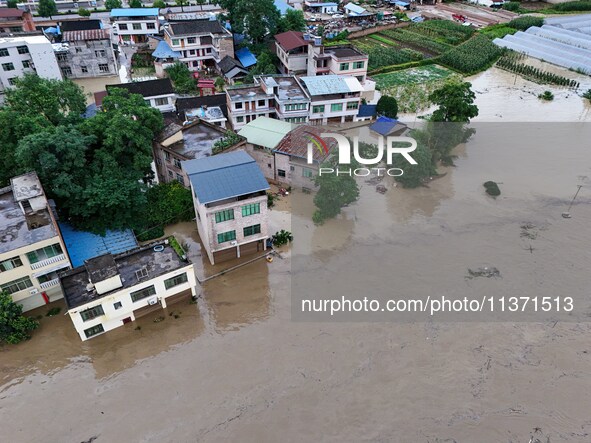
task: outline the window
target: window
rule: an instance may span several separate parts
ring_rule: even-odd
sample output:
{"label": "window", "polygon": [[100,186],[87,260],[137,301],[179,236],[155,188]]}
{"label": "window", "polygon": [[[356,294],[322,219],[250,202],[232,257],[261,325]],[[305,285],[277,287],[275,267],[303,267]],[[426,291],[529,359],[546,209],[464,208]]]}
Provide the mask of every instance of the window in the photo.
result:
{"label": "window", "polygon": [[128,25],[124,23],[121,23],[118,25],[120,30],[128,30]]}
{"label": "window", "polygon": [[72,75],[72,71],[70,67],[63,67],[61,70],[63,75],[67,77],[71,76]]}
{"label": "window", "polygon": [[184,177],[180,174],[177,173],[176,176],[176,180],[181,184],[184,186],[185,182],[184,184]]}
{"label": "window", "polygon": [[58,53],[56,57],[58,61],[62,61],[63,62],[68,60],[68,54],[66,53],[60,53],[59,55]]}
{"label": "window", "polygon": [[261,230],[261,225],[259,224],[257,224],[252,226],[246,227],[243,229],[244,237],[251,236],[256,234],[260,234]]}
{"label": "window", "polygon": [[97,335],[104,332],[103,324],[99,324],[97,325],[85,330],[84,332],[87,338]]}
{"label": "window", "polygon": [[113,306],[115,310],[119,310],[118,309],[122,308],[122,302],[115,302]]}
{"label": "window", "polygon": [[323,105],[316,105],[314,106],[313,107],[313,113],[323,113],[325,109],[325,106]]}
{"label": "window", "polygon": [[129,35],[122,35],[121,37],[123,41],[128,42],[132,41],[131,40],[131,36]]}
{"label": "window", "polygon": [[342,111],[343,107],[343,104],[341,103],[337,103],[335,104],[331,104],[331,112],[337,112]]}
{"label": "window", "polygon": [[7,292],[11,294],[24,290],[33,286],[33,284],[28,276],[0,285],[0,289]]}
{"label": "window", "polygon": [[168,98],[156,98],[155,101],[156,106],[164,106],[169,104],[169,102]]}
{"label": "window", "polygon": [[358,109],[358,102],[348,102],[346,108],[348,110],[353,110]]}
{"label": "window", "polygon": [[18,53],[21,54],[28,54],[29,52],[29,50],[27,46],[18,46],[17,49]]}
{"label": "window", "polygon": [[312,178],[313,176],[313,172],[311,169],[307,168],[303,167],[305,168],[302,168],[302,176],[308,178]]}
{"label": "window", "polygon": [[172,45],[175,46],[179,46],[180,44],[180,40],[178,39],[173,39],[172,41]]}
{"label": "window", "polygon": [[189,50],[188,53],[189,51],[189,55],[194,55],[196,54],[196,50]]}
{"label": "window", "polygon": [[279,177],[286,177],[286,171],[281,169],[278,169],[277,172]]}
{"label": "window", "polygon": [[83,321],[87,321],[101,316],[104,315],[104,311],[102,307],[102,305],[98,305],[80,312],[81,318],[82,316]]}
{"label": "window", "polygon": [[99,71],[103,73],[108,73],[109,71],[109,65],[107,64],[99,64],[98,67],[99,67]]}
{"label": "window", "polygon": [[242,109],[243,107],[243,103],[239,102],[237,103],[235,103],[235,109]]}
{"label": "window", "polygon": [[39,282],[40,283],[45,283],[50,281],[55,280],[58,278],[58,272],[56,271],[43,275],[40,276],[36,278]]}
{"label": "window", "polygon": [[25,68],[26,69],[31,68],[31,61],[27,60],[23,60],[22,63],[23,68]]}
{"label": "window", "polygon": [[133,23],[133,30],[141,30],[142,28],[142,24],[140,23]]}
{"label": "window", "polygon": [[130,293],[131,298],[133,302],[149,297],[156,294],[156,291],[154,285],[153,285],[146,288]]}
{"label": "window", "polygon": [[6,63],[2,64],[3,71],[11,71],[15,69],[13,63]]}
{"label": "window", "polygon": [[106,57],[106,51],[104,50],[95,50],[95,57]]}
{"label": "window", "polygon": [[194,37],[188,37],[187,40],[187,44],[196,44],[196,38]]}
{"label": "window", "polygon": [[172,171],[168,170],[168,172],[169,178],[170,178],[172,179],[174,175]]}
{"label": "window", "polygon": [[258,105],[260,107],[264,107],[266,104],[265,100],[258,100],[257,106]]}
{"label": "window", "polygon": [[63,253],[60,244],[54,244],[28,253],[26,254],[28,259],[31,264],[34,264],[39,262],[59,255]]}
{"label": "window", "polygon": [[236,120],[238,123],[242,123],[244,121],[244,117],[243,116],[240,116],[236,117]]}
{"label": "window", "polygon": [[169,152],[168,151],[164,151],[166,161],[170,162],[171,156]]}
{"label": "window", "polygon": [[292,164],[290,167],[290,171],[292,172],[295,171],[295,168]]}
{"label": "window", "polygon": [[14,78],[9,78],[8,81],[11,86],[17,85],[16,84],[18,80],[18,78],[16,77],[12,77]]}
{"label": "window", "polygon": [[81,65],[81,72],[84,73],[88,73],[88,69],[87,66]]}
{"label": "window", "polygon": [[364,61],[353,62],[353,69],[360,69],[364,68]]}
{"label": "window", "polygon": [[226,210],[220,211],[215,213],[215,219],[216,223],[218,223],[234,219],[234,210],[232,209],[228,209]]}
{"label": "window", "polygon": [[236,235],[235,230],[230,231],[226,232],[218,234],[217,233],[217,237],[218,243],[222,243],[235,240],[236,239]]}
{"label": "window", "polygon": [[7,49],[5,48],[1,48],[0,51],[0,57],[5,57],[9,56],[9,53]]}
{"label": "window", "polygon": [[174,162],[175,167],[179,168],[180,170],[181,168],[181,162],[178,158],[174,158],[173,162]]}
{"label": "window", "polygon": [[341,63],[339,67],[340,72],[341,71],[348,70],[349,68],[349,63]]}
{"label": "window", "polygon": [[272,164],[270,163],[268,163],[268,168],[272,168]]}
{"label": "window", "polygon": [[173,287],[187,282],[188,278],[186,273],[164,280],[164,285],[167,290]]}
{"label": "window", "polygon": [[260,212],[260,203],[252,203],[254,204],[249,204],[241,207],[243,217],[261,213]]}
{"label": "window", "polygon": [[147,23],[146,26],[147,24],[147,29],[154,30],[156,28],[155,23]]}
{"label": "window", "polygon": [[14,269],[23,265],[22,260],[17,256],[4,261],[0,262],[0,272],[4,272],[7,271]]}

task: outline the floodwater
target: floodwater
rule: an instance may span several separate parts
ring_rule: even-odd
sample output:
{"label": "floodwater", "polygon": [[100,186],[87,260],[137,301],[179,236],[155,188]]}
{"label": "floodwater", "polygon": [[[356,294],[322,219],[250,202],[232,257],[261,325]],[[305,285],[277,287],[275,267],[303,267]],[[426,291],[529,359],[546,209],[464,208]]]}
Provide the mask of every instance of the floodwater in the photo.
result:
{"label": "floodwater", "polygon": [[[44,317],[30,342],[0,348],[0,442],[287,442],[330,441],[527,443],[538,439],[542,442],[591,442],[591,351],[589,322],[487,323],[400,322],[364,323],[294,322],[291,318],[291,247],[284,247],[271,264],[262,259],[208,281],[198,288],[198,303],[182,302],[82,344],[66,316]],[[297,224],[302,237],[294,239],[318,263],[345,263],[350,245],[363,247],[387,234],[408,264],[392,268],[392,279],[401,291],[465,288],[464,271],[475,262],[489,262],[503,271],[503,283],[533,296],[542,284],[566,284],[566,290],[590,288],[591,242],[591,155],[584,144],[562,146],[562,156],[531,148],[514,150],[507,146],[468,145],[457,149],[457,166],[425,188],[406,191],[387,182],[387,194],[378,195],[373,186],[363,182],[360,201],[346,209],[341,217],[316,228],[311,221],[312,197],[297,194],[282,198],[271,213],[271,232]],[[205,262],[193,223],[182,223],[169,228],[186,247],[201,280],[233,264],[212,267]],[[501,182],[502,195],[495,200],[483,195],[482,182],[489,179]],[[559,217],[579,184],[584,186],[568,221]],[[520,238],[520,225],[526,221],[536,226],[536,239]],[[499,97],[499,112],[506,116],[526,110],[508,109]],[[477,290],[491,282],[474,282]],[[301,202],[291,215],[291,202]]]}

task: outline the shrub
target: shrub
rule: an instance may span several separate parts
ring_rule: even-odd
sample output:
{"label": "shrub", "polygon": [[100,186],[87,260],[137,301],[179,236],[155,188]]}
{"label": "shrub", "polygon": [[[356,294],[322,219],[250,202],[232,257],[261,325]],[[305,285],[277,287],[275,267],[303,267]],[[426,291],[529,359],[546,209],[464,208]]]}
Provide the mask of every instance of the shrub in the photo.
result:
{"label": "shrub", "polygon": [[291,233],[291,232],[282,229],[282,230],[277,232],[276,234],[272,236],[272,241],[274,245],[278,246],[282,246],[293,241],[293,237]]}
{"label": "shrub", "polygon": [[591,1],[580,0],[582,1],[574,1],[557,4],[551,6],[551,9],[556,11],[565,12],[591,11]]}
{"label": "shrub", "polygon": [[552,92],[547,90],[543,93],[538,95],[538,98],[545,101],[552,101],[554,98],[554,96]]}
{"label": "shrub", "polygon": [[587,90],[583,95],[583,98],[585,98],[589,100],[590,102],[591,100],[591,89]]}
{"label": "shrub", "polygon": [[503,4],[502,8],[506,10],[516,12],[521,8],[521,4],[519,2],[515,1],[511,1],[504,4]]}
{"label": "shrub", "polygon": [[493,181],[488,181],[483,184],[483,185],[487,194],[494,197],[499,196],[501,193],[500,188],[499,188],[497,183]]}
{"label": "shrub", "polygon": [[61,307],[52,307],[46,314],[46,316],[49,317],[54,316],[60,313],[61,309]]}
{"label": "shrub", "polygon": [[512,20],[506,24],[507,26],[521,31],[525,31],[531,27],[535,26],[540,27],[544,24],[544,18],[540,17],[528,16],[523,16]]}
{"label": "shrub", "polygon": [[91,11],[84,8],[80,8],[78,11],[78,15],[82,17],[89,17],[91,15]]}
{"label": "shrub", "polygon": [[221,139],[215,142],[212,148],[212,154],[217,154],[234,145],[240,142],[243,139],[239,135],[232,131],[228,130]]}
{"label": "shrub", "polygon": [[384,95],[380,97],[377,103],[377,113],[385,116],[391,118],[397,118],[398,108],[398,104],[395,98],[388,96]]}
{"label": "shrub", "polygon": [[11,344],[16,344],[30,338],[30,332],[38,328],[40,324],[35,320],[22,315],[22,306],[14,302],[11,295],[4,291],[0,291],[0,343],[5,342]]}

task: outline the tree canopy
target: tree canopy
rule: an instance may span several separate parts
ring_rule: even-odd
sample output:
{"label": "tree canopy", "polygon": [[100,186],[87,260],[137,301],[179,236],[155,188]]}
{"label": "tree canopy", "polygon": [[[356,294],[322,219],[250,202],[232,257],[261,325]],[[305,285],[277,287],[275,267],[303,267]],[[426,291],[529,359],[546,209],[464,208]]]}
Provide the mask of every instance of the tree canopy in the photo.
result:
{"label": "tree canopy", "polygon": [[377,103],[377,113],[385,116],[391,118],[397,118],[398,110],[398,105],[396,99],[392,97],[384,95],[380,97]]}
{"label": "tree canopy", "polygon": [[292,9],[287,9],[285,16],[281,17],[278,26],[278,32],[297,31],[304,31],[306,27],[306,23],[303,11]]}
{"label": "tree canopy", "polygon": [[122,1],[120,0],[105,0],[104,7],[108,10],[116,9],[118,8],[122,8]]}
{"label": "tree canopy", "polygon": [[141,0],[130,0],[129,3],[129,7],[132,8],[142,8],[143,6],[143,4]]}
{"label": "tree canopy", "polygon": [[[341,211],[342,207],[354,202],[359,198],[359,188],[354,177],[349,175],[325,174],[322,175],[318,174],[315,179],[315,184],[319,187],[314,199],[314,204],[318,208],[313,215],[313,221],[317,224],[322,224],[325,220],[336,217]],[[330,163],[321,166],[327,168],[337,166]],[[355,167],[351,165],[352,170]]]}
{"label": "tree canopy", "polygon": [[50,18],[54,15],[58,13],[58,9],[54,0],[39,0],[37,10],[38,14],[42,17],[50,17]]}
{"label": "tree canopy", "polygon": [[22,315],[22,306],[14,302],[10,294],[4,291],[0,291],[0,343],[16,344],[30,338],[30,332],[38,328],[39,323],[33,319],[26,317]]}
{"label": "tree canopy", "polygon": [[474,105],[475,95],[471,88],[471,84],[454,78],[444,83],[442,87],[434,91],[430,94],[429,99],[433,104],[438,105],[438,109],[433,114],[429,120],[439,122],[457,122],[468,123],[470,120],[478,115],[478,107]]}
{"label": "tree canopy", "polygon": [[173,84],[175,91],[180,94],[188,94],[196,92],[196,81],[188,67],[182,62],[177,62],[170,66],[165,69]]}
{"label": "tree canopy", "polygon": [[267,34],[275,34],[281,19],[281,14],[274,4],[274,0],[219,0],[218,3],[222,8],[228,11],[228,18],[231,24],[233,33],[243,34],[247,34],[254,43],[261,42]]}
{"label": "tree canopy", "polygon": [[263,75],[273,74],[277,73],[277,69],[274,60],[274,55],[267,50],[266,50],[257,55],[257,62],[255,66],[249,71],[248,75],[244,79],[245,83],[249,83],[253,81],[254,76]]}

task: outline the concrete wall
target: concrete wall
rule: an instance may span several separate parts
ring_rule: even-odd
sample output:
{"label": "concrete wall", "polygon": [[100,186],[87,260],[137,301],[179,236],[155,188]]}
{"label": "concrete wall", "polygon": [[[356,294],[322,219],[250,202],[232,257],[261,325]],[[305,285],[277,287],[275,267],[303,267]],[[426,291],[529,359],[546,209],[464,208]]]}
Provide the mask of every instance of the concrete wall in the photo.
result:
{"label": "concrete wall", "polygon": [[[60,68],[69,67],[73,73],[68,78],[88,78],[117,75],[118,69],[113,48],[110,40],[104,40],[80,41],[69,42],[69,51],[65,53],[67,56],[67,61],[61,61],[59,53],[56,54]],[[108,69],[106,72],[100,70],[99,65],[107,65]],[[100,51],[104,51],[105,57],[100,57]],[[87,69],[83,73],[83,67]]]}

